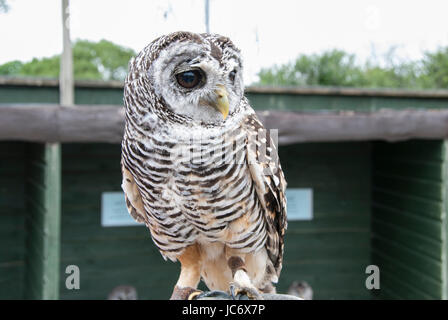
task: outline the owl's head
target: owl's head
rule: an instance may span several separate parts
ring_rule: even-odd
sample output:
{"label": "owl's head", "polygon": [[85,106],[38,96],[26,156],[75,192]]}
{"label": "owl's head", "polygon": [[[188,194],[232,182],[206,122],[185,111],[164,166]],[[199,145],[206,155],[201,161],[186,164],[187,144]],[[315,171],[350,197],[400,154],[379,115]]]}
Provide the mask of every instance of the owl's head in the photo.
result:
{"label": "owl's head", "polygon": [[[242,74],[242,64],[240,52],[228,38],[213,34],[198,34],[187,32],[176,32],[156,39],[150,44],[131,62],[128,76],[125,86],[132,90],[125,90],[125,102],[127,94],[134,94],[133,101],[137,98],[144,101],[141,105],[148,108],[148,101],[155,114],[165,114],[162,109],[167,109],[178,117],[193,120],[204,123],[215,123],[223,121],[236,110],[243,96],[244,90]],[[145,87],[138,90],[131,84],[136,81]]]}

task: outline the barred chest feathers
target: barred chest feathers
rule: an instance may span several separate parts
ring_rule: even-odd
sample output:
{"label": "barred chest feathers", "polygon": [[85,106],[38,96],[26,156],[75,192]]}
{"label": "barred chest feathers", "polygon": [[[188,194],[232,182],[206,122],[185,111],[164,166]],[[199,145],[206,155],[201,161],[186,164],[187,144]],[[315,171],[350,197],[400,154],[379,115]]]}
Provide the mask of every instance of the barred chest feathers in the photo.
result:
{"label": "barred chest feathers", "polygon": [[266,235],[261,206],[256,195],[255,187],[248,168],[246,152],[247,142],[246,130],[241,130],[244,112],[235,116],[236,121],[226,122],[227,125],[207,128],[199,126],[187,127],[181,124],[174,124],[155,129],[150,136],[136,140],[130,139],[131,143],[129,150],[138,163],[141,179],[136,183],[142,185],[144,206],[152,232],[152,237],[164,256],[174,260],[181,250],[197,241],[221,242],[232,248],[238,248],[248,252],[263,248]]}

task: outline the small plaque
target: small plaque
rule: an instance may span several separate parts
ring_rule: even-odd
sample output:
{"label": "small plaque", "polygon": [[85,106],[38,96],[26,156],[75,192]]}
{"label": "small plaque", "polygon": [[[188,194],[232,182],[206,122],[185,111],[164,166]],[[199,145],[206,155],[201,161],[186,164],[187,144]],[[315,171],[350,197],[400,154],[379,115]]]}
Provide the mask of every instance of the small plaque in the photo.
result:
{"label": "small plaque", "polygon": [[286,192],[287,202],[287,217],[289,221],[308,220],[312,220],[313,216],[313,208],[312,189],[291,188],[287,188]]}
{"label": "small plaque", "polygon": [[144,224],[136,222],[128,212],[126,205],[124,193],[122,192],[103,192],[101,202],[101,225],[104,227],[132,226],[144,226]]}

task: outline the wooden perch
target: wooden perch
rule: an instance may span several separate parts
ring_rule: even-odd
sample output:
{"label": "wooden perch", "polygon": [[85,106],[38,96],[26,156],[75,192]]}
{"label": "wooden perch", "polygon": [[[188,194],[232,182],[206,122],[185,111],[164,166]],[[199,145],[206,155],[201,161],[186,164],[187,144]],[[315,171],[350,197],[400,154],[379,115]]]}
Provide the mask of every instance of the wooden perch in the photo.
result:
{"label": "wooden perch", "polygon": [[0,105],[0,140],[16,140],[38,142],[105,142],[116,143],[121,142],[124,128],[124,109],[119,106],[93,105],[74,106],[70,107],[55,105]]}
{"label": "wooden perch", "polygon": [[448,138],[448,110],[437,110],[433,109],[421,110],[410,109],[402,110],[383,109],[378,111],[368,112],[359,112],[347,111],[343,112],[311,113],[287,112],[260,112],[260,117],[267,128],[279,128],[279,144],[284,145],[302,142],[361,141],[374,140],[399,141],[413,138],[420,139],[443,139]]}
{"label": "wooden perch", "polygon": [[[257,112],[261,120],[268,129],[278,129],[279,144],[284,145],[302,142],[346,141],[357,141],[376,140],[399,141],[413,138],[428,139],[443,139],[448,138],[448,110],[418,110],[414,109],[400,110],[385,109],[380,111],[366,112],[303,112],[281,111],[263,111]],[[62,107],[58,105],[8,105],[2,104],[0,108],[0,140],[13,140],[39,142],[102,142],[117,143],[121,142],[124,125],[124,109],[119,106],[93,105],[81,105],[70,107]]]}

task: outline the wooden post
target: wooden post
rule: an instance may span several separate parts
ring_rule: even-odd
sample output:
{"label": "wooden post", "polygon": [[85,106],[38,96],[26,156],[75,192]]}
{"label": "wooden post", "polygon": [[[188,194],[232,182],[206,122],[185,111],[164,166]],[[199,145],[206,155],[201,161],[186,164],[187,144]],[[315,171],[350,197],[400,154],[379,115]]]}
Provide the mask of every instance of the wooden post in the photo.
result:
{"label": "wooden post", "polygon": [[72,106],[74,103],[74,90],[73,69],[73,65],[72,50],[70,36],[70,27],[69,4],[69,0],[62,0],[62,13],[63,35],[63,50],[61,58],[60,67],[60,76],[59,78],[60,84],[59,88],[60,92],[60,104],[63,106]]}
{"label": "wooden post", "polygon": [[[41,144],[34,144],[29,147],[27,193],[27,244],[26,273],[25,277],[26,287],[25,298],[30,299],[59,299],[60,251],[61,191],[61,147],[59,143],[47,143]],[[59,83],[60,95],[60,106],[73,106],[74,98],[72,52],[70,39],[69,20],[69,0],[62,0],[63,50],[60,63],[60,79]]]}
{"label": "wooden post", "polygon": [[26,249],[25,299],[58,299],[59,295],[60,228],[60,146],[56,143],[48,143],[42,144],[34,143],[29,146],[27,155],[28,165],[26,186],[27,192],[27,205],[26,228],[27,237],[26,244]]}
{"label": "wooden post", "polygon": [[443,165],[443,177],[442,175],[443,199],[442,229],[443,245],[442,258],[441,260],[443,265],[442,270],[442,300],[448,300],[448,140],[443,141],[443,158],[444,156]]}

